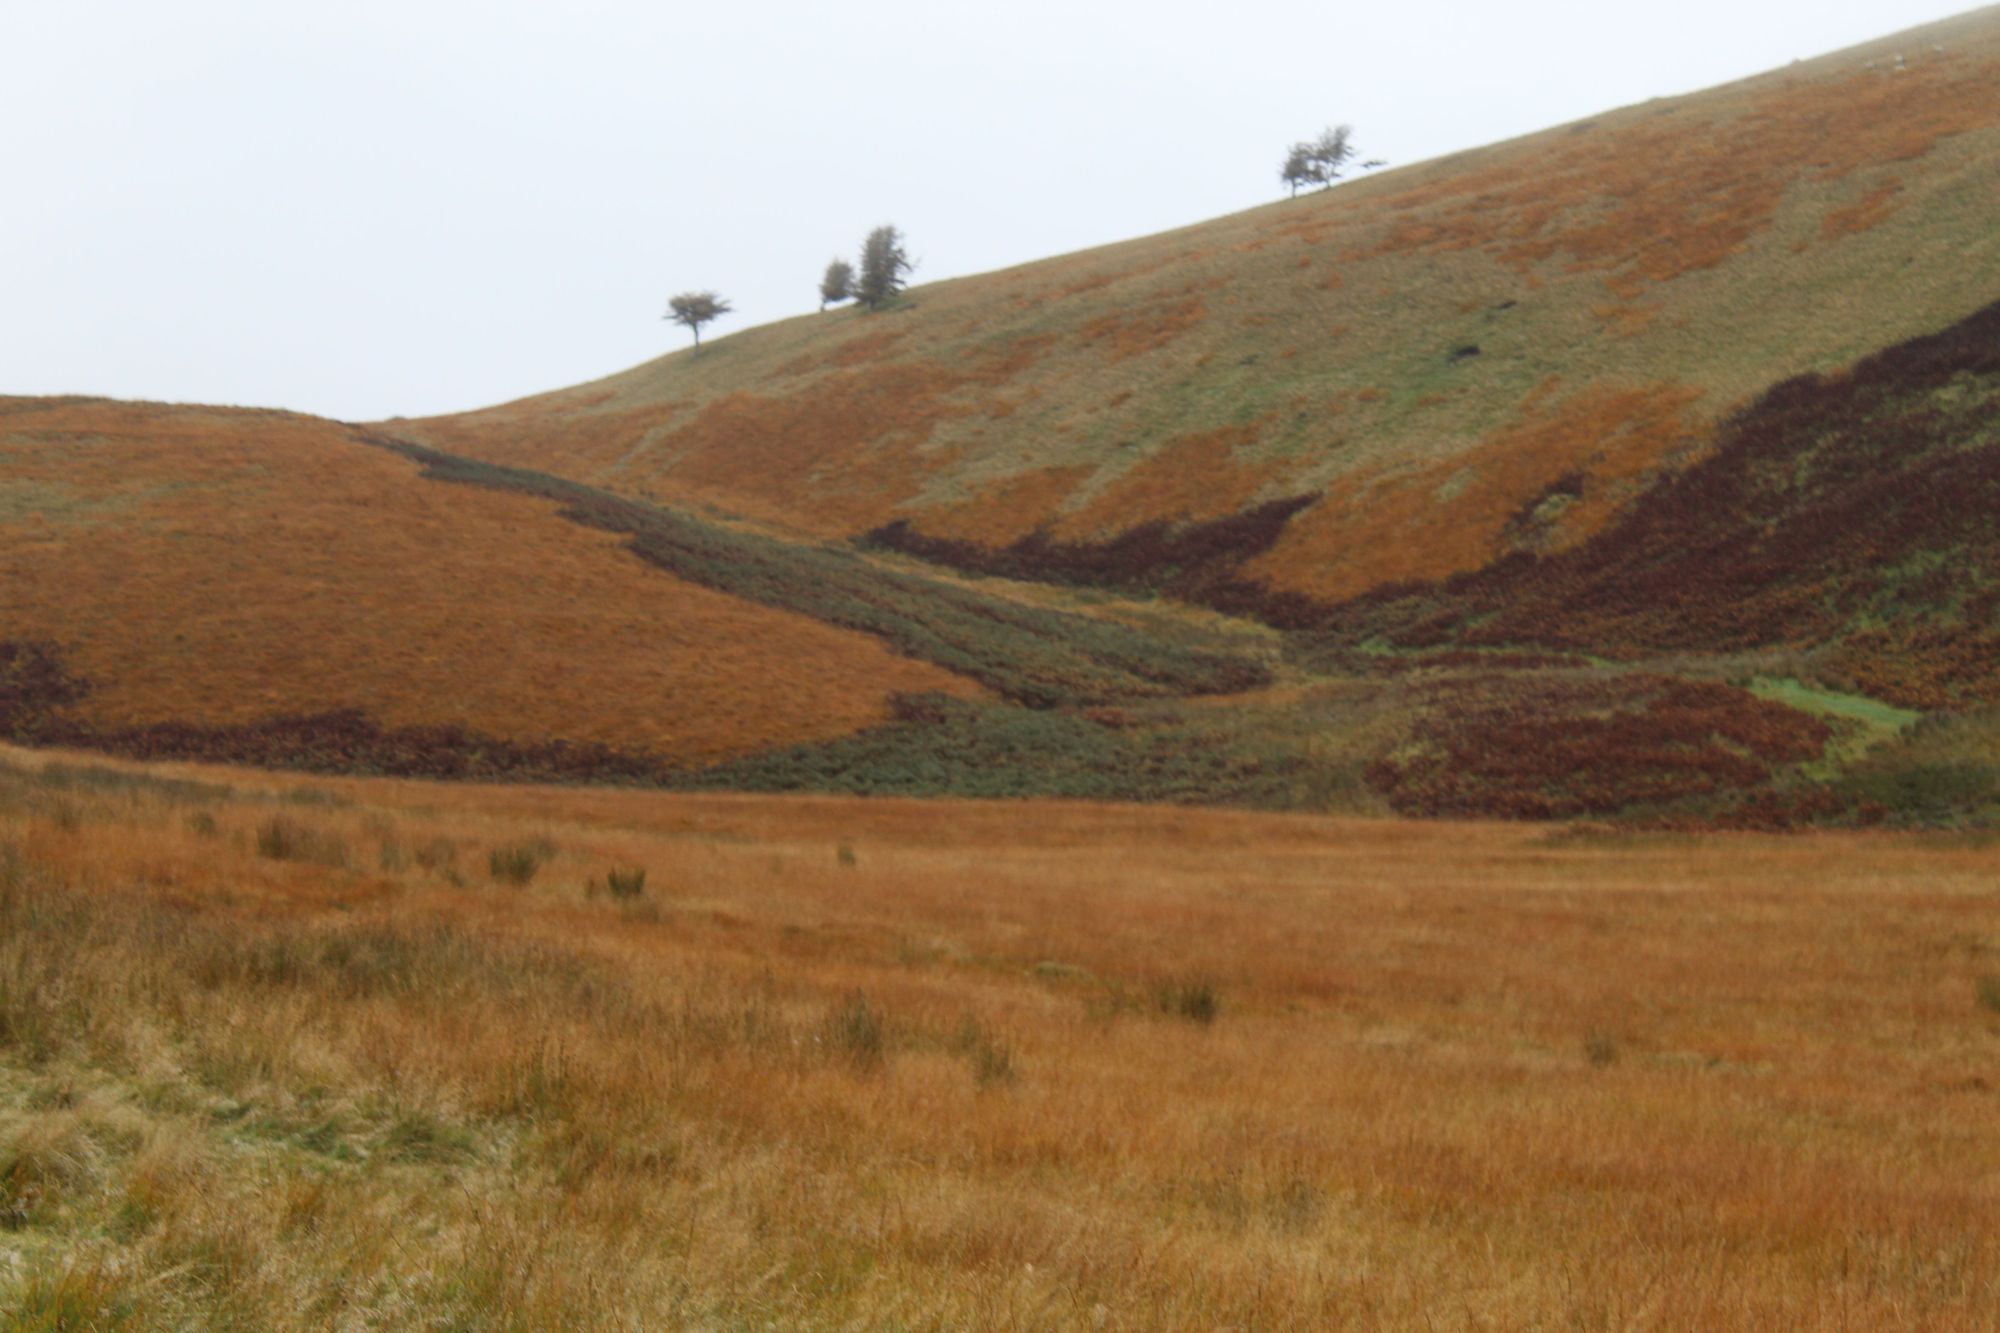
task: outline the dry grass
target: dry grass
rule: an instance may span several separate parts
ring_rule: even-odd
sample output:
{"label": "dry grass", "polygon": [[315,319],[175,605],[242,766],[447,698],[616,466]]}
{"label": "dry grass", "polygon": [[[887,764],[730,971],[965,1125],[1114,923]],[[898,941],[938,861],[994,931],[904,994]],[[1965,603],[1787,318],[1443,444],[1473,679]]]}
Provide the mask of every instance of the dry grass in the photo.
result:
{"label": "dry grass", "polygon": [[548,502],[421,480],[413,464],[356,442],[336,424],[288,414],[52,401],[20,404],[0,420],[0,476],[7,490],[59,496],[0,522],[0,619],[10,635],[59,642],[73,672],[92,683],[79,718],[100,729],[173,721],[234,726],[288,714],[357,707],[385,726],[453,724],[515,741],[574,740],[694,762],[802,740],[836,737],[886,719],[892,693],[936,689],[971,695],[978,688],[942,670],[897,656],[876,639],[721,595],[671,577],[620,549],[620,538],[561,520]]}
{"label": "dry grass", "polygon": [[[346,1326],[1287,1327],[1988,1328],[2000,1294],[2000,1146],[1993,1137],[1994,846],[1866,837],[1702,840],[1098,807],[703,798],[332,780],[311,788],[249,772],[41,769],[50,758],[7,752],[0,785],[0,1296],[12,1327]],[[277,815],[346,850],[344,865],[257,855],[258,829]],[[495,848],[547,847],[531,883],[502,887],[478,871]],[[642,896],[594,893],[610,869],[649,872]]]}

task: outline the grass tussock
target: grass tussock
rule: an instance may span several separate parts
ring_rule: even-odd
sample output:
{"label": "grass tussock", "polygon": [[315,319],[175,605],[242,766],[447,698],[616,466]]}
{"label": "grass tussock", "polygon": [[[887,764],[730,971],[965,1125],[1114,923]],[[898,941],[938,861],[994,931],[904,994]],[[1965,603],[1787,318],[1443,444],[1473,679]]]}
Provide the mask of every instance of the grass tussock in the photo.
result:
{"label": "grass tussock", "polygon": [[534,840],[527,842],[510,844],[492,849],[488,856],[489,874],[494,881],[518,887],[525,886],[533,880],[540,869],[553,857],[555,849],[545,840]]}
{"label": "grass tussock", "polygon": [[1155,994],[1156,1008],[1162,1013],[1204,1026],[1213,1024],[1221,1013],[1221,999],[1216,987],[1208,981],[1199,979],[1186,979],[1166,983],[1157,988]]}
{"label": "grass tussock", "polygon": [[[1500,1326],[1630,1323],[1643,1328],[1984,1327],[2000,1287],[2000,1227],[1965,1179],[1998,1170],[1978,1049],[1993,1022],[1989,848],[1934,838],[1550,840],[1511,826],[1434,827],[1045,804],[933,806],[339,783],[336,802],[294,804],[271,778],[242,774],[224,797],[137,786],[75,789],[80,831],[46,820],[38,762],[10,753],[0,765],[0,827],[0,1306],[13,1328],[380,1327],[856,1326],[1114,1328],[1319,1325],[1418,1327],[1447,1307]],[[675,866],[672,913],[546,869],[507,894],[418,863],[418,848],[519,848],[524,824],[583,866]],[[255,835],[274,810],[350,847],[404,846],[401,865],[347,869],[261,854]],[[847,839],[869,849],[853,868],[826,854]],[[1893,1207],[1866,1185],[1895,1179]]]}
{"label": "grass tussock", "polygon": [[645,895],[647,872],[642,866],[623,869],[615,868],[607,871],[605,879],[606,890],[611,898],[621,900],[637,899]]}
{"label": "grass tussock", "polygon": [[349,847],[343,838],[301,820],[285,816],[275,816],[260,822],[256,834],[256,846],[259,855],[275,861],[294,861],[310,863],[334,869],[346,869],[349,864]]}

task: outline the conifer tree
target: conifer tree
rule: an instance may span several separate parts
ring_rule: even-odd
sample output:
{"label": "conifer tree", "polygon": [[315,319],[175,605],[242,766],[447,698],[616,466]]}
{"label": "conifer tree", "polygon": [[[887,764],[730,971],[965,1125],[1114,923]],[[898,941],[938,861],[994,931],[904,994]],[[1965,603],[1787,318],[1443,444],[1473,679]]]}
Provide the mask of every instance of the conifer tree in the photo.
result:
{"label": "conifer tree", "polygon": [[902,234],[893,225],[884,225],[873,230],[864,241],[858,277],[853,290],[854,297],[872,310],[896,296],[907,285],[904,276],[915,268],[904,249]]}

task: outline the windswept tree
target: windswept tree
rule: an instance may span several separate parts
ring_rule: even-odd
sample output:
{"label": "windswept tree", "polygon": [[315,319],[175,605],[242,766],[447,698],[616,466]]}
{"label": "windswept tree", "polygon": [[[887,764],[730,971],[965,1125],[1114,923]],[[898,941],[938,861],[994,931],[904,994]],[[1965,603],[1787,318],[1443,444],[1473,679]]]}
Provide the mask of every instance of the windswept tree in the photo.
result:
{"label": "windswept tree", "polygon": [[862,250],[859,274],[853,289],[853,296],[872,310],[894,297],[906,286],[905,275],[915,268],[903,247],[903,236],[893,225],[884,225],[873,230],[867,237]]}
{"label": "windswept tree", "polygon": [[1294,198],[1301,185],[1317,184],[1326,189],[1341,177],[1343,165],[1354,155],[1355,150],[1351,142],[1352,127],[1343,125],[1324,130],[1316,139],[1295,143],[1289,150],[1280,172],[1281,181],[1288,186]]}
{"label": "windswept tree", "polygon": [[829,262],[819,286],[820,307],[822,311],[830,304],[848,300],[854,296],[854,270],[852,265],[843,259],[835,258]]}
{"label": "windswept tree", "polygon": [[1315,179],[1314,169],[1310,157],[1310,144],[1301,141],[1291,147],[1281,169],[1281,181],[1289,187],[1291,197],[1295,197],[1301,186],[1312,183]]}
{"label": "windswept tree", "polygon": [[732,307],[712,291],[685,292],[671,298],[666,318],[688,327],[693,335],[695,349],[698,354],[702,326],[731,311]]}

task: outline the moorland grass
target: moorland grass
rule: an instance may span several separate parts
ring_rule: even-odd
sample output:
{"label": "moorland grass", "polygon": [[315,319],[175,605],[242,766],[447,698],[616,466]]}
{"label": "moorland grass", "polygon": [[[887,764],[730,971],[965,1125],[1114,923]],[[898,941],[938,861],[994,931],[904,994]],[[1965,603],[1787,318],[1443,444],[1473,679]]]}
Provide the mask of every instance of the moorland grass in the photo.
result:
{"label": "moorland grass", "polygon": [[[341,804],[278,804],[323,835],[360,846],[387,822],[408,845],[503,846],[545,828],[565,852],[522,888],[258,856],[250,835],[292,782],[236,770],[217,799],[166,782],[82,791],[82,827],[62,829],[27,801],[0,806],[0,1303],[16,1328],[435,1324],[532,1329],[633,1326],[1423,1327],[1445,1309],[1497,1326],[1984,1328],[2000,1291],[2000,1225],[1968,1180],[1998,1170],[1977,1052],[1991,1032],[1991,846],[1861,835],[1549,841],[1534,829],[1298,819],[1128,807],[748,798],[321,780]],[[593,866],[673,865],[676,894],[644,915],[589,891]],[[8,782],[34,790],[43,759],[9,751]],[[866,844],[849,868],[825,849]]]}

